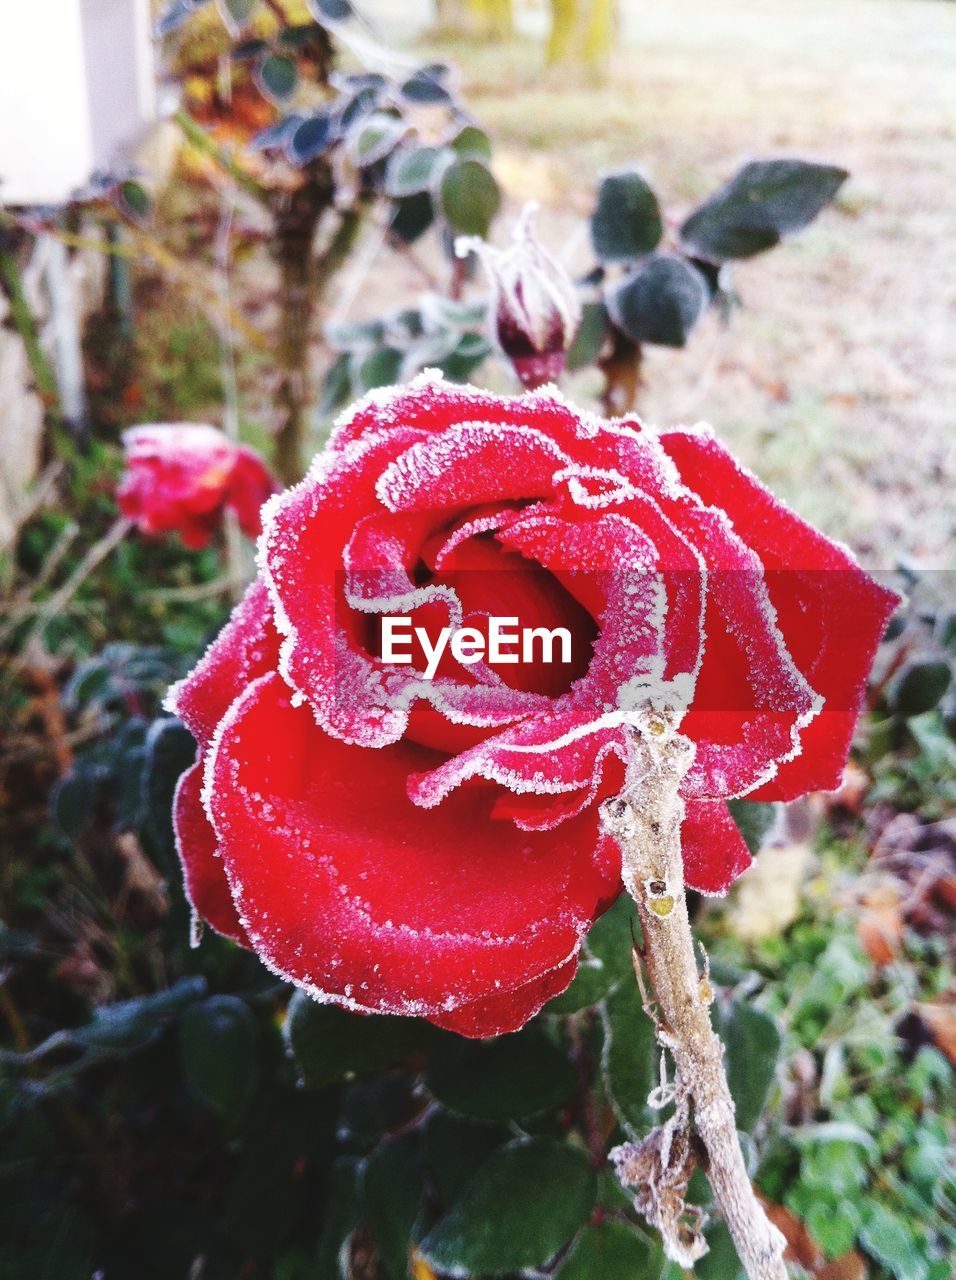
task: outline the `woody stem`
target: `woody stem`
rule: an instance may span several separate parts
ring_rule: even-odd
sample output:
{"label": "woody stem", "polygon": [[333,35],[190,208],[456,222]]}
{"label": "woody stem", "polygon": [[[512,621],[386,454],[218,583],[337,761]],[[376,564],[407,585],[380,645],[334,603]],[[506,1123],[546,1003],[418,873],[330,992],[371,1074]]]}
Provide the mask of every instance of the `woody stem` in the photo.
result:
{"label": "woody stem", "polygon": [[[671,727],[666,716],[649,711],[631,734],[631,756],[626,783],[619,797],[604,807],[604,821],[621,845],[624,883],[636,904],[643,935],[642,959],[652,990],[658,1043],[671,1054],[675,1067],[676,1121],[686,1132],[671,1131],[657,1149],[661,1165],[666,1166],[674,1151],[701,1152],[699,1162],[704,1168],[749,1280],[786,1280],[783,1237],[767,1218],[749,1180],[737,1134],[734,1108],[723,1064],[724,1049],[710,1022],[711,994],[706,972],[699,972],[686,903],[680,835],[685,808],[678,789],[694,757],[694,745]],[[641,1187],[641,1206],[664,1232],[667,1254],[685,1265],[707,1250],[702,1237],[692,1230],[690,1241],[677,1216],[654,1212],[656,1189],[677,1187],[681,1198],[689,1172],[683,1178],[662,1166],[653,1172],[650,1186]],[[642,1148],[621,1148],[616,1158],[620,1172],[626,1179],[628,1159],[642,1155]]]}

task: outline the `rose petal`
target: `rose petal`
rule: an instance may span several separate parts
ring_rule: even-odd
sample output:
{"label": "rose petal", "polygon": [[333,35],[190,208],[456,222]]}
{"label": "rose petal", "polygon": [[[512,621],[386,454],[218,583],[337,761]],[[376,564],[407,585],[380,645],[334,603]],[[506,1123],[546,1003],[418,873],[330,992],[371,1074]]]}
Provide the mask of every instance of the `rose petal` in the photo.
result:
{"label": "rose petal", "polygon": [[175,791],[173,809],[173,824],[177,849],[182,866],[186,895],[196,916],[206,922],[219,933],[249,947],[249,940],[236,912],[222,859],[217,853],[216,837],[202,804],[201,797],[203,771],[202,762],[198,761],[181,775]]}
{"label": "rose petal", "polygon": [[441,1027],[469,1038],[482,1038],[495,1036],[518,1030],[548,1002],[565,991],[573,979],[578,967],[577,956],[529,983],[510,991],[493,995],[461,1006],[448,1013],[431,1015],[430,1020]]}
{"label": "rose petal", "polygon": [[222,630],[187,677],[174,686],[167,699],[167,708],[181,718],[202,747],[208,746],[219,723],[229,706],[251,681],[276,668],[279,654],[279,638],[273,623],[271,603],[265,586],[257,579],[249,587]]}
{"label": "rose petal", "polygon": [[739,537],[756,550],[764,566],[767,591],[794,662],[809,683],[824,699],[823,711],[801,732],[802,753],[781,765],[775,777],[757,791],[750,792],[750,799],[790,799],[813,790],[829,790],[838,785],[865,691],[866,679],[887,620],[900,600],[862,571],[846,550],[819,533],[773,496],[754,476],[741,467],[708,431],[675,431],[662,434],[661,443],[704,501],[728,511]]}
{"label": "rose petal", "polygon": [[600,833],[594,812],[562,824],[555,832],[529,834],[490,819],[494,796],[487,788],[466,789],[427,816],[410,804],[405,793],[406,775],[436,758],[427,750],[406,744],[374,750],[346,745],[322,732],[306,709],[291,706],[289,691],[275,675],[258,680],[228,711],[206,772],[207,798],[234,894],[255,949],[271,967],[316,992],[319,998],[369,1010],[443,1017],[467,1003],[516,990],[567,964],[602,904],[618,892],[620,855]]}
{"label": "rose petal", "polygon": [[752,864],[752,858],[744,840],[725,803],[690,800],[686,802],[686,811],[681,830],[681,840],[685,882],[691,888],[707,895],[723,895],[734,881]]}

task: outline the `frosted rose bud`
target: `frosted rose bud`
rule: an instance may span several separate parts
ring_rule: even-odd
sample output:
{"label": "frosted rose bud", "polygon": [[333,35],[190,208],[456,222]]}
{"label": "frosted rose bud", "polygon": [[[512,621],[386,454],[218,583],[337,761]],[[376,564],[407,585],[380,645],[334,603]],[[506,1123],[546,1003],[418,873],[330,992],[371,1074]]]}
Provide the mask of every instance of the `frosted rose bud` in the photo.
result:
{"label": "frosted rose bud", "polygon": [[117,488],[117,500],[122,513],[136,524],[141,533],[154,536],[177,530],[188,547],[201,548],[207,545],[228,507],[236,512],[243,532],[256,538],[261,530],[260,509],[267,498],[276,490],[275,481],[261,456],[252,448],[234,443],[223,432],[208,424],[147,424],[123,432],[125,470]]}
{"label": "frosted rose bud", "polygon": [[574,340],[581,318],[581,306],[573,281],[565,268],[542,245],[535,232],[536,204],[528,203],[514,228],[512,245],[505,249],[497,249],[477,237],[460,237],[456,242],[456,253],[462,258],[472,251],[479,256],[489,276],[492,288],[490,315],[493,334],[504,354],[510,359],[521,382],[527,389],[534,389],[557,379],[564,369],[566,353]]}

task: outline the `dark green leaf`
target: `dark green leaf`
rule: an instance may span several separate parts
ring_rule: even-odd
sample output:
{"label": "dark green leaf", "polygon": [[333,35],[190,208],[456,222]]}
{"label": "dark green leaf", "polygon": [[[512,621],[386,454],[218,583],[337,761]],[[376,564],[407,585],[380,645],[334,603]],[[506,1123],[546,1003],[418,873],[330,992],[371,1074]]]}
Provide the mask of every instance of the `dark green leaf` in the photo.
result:
{"label": "dark green leaf", "polygon": [[389,233],[406,244],[412,244],[426,232],[434,220],[434,210],[431,195],[425,192],[396,201],[389,225]]}
{"label": "dark green leaf", "polygon": [[291,154],[291,142],[295,133],[305,119],[300,113],[290,113],[255,135],[249,142],[250,149],[254,151],[266,151],[272,149],[282,148],[289,150],[289,158],[294,161],[295,157]]}
{"label": "dark green leaf", "polygon": [[245,1001],[235,996],[217,995],[190,1006],[183,1015],[180,1026],[180,1042],[184,1074],[191,1087],[206,1103],[227,1117],[233,1118],[242,1114],[251,1099],[258,1077],[258,1030],[254,1016]]}
{"label": "dark green leaf", "polygon": [[600,355],[608,333],[608,318],[606,306],[599,302],[588,302],[583,305],[581,322],[573,342],[566,356],[566,367],[570,373],[594,364]]}
{"label": "dark green leaf", "polygon": [[424,1164],[418,1134],[410,1134],[380,1145],[369,1157],[364,1171],[363,1186],[367,1222],[380,1259],[390,1280],[404,1280],[408,1273],[409,1252],[414,1225],[419,1214],[424,1182]]}
{"label": "dark green leaf", "polygon": [[353,388],[356,394],[363,394],[372,389],[394,385],[399,379],[399,374],[402,362],[402,353],[394,348],[383,347],[358,361],[353,360],[352,366]]}
{"label": "dark green leaf", "polygon": [[693,1273],[695,1280],[747,1280],[729,1232],[722,1222],[707,1231],[706,1236],[710,1251],[694,1265]]}
{"label": "dark green leaf", "polygon": [[101,778],[99,770],[90,765],[76,764],[72,771],[57,782],[50,795],[50,810],[52,818],[63,834],[71,840],[77,840],[89,827],[94,819]]}
{"label": "dark green leaf", "polygon": [[347,1272],[342,1263],[343,1246],[360,1222],[362,1214],[361,1191],[361,1166],[357,1160],[350,1158],[340,1158],[333,1163],[329,1173],[329,1183],[323,1199],[322,1227],[315,1259],[315,1280],[343,1280]]}
{"label": "dark green leaf", "polygon": [[458,159],[443,171],[439,188],[439,202],[443,215],[454,232],[485,237],[500,205],[501,198],[498,186],[491,172],[483,162],[473,158]]}
{"label": "dark green leaf", "polygon": [[338,139],[331,113],[327,111],[319,111],[300,122],[288,141],[288,153],[290,161],[295,164],[304,165],[325,152]]}
{"label": "dark green leaf", "polygon": [[476,158],[487,162],[491,160],[492,154],[492,146],[487,134],[476,126],[467,124],[451,141],[449,145],[460,158]]}
{"label": "dark green leaf", "polygon": [[178,29],[193,13],[207,4],[210,0],[175,0],[164,8],[156,22],[155,28],[157,36],[162,37],[167,35]]}
{"label": "dark green leaf", "polygon": [[575,1075],[569,1059],[548,1037],[540,1027],[531,1026],[517,1033],[482,1042],[449,1037],[440,1041],[432,1053],[425,1081],[433,1095],[450,1110],[479,1120],[496,1121],[525,1118],[555,1109],[565,1101],[575,1087]]}
{"label": "dark green leaf", "polygon": [[167,990],[100,1007],[96,1010],[92,1021],[72,1034],[74,1039],[87,1048],[122,1051],[140,1048],[156,1037],[174,1016],[205,995],[206,981],[201,977],[181,978]]}
{"label": "dark green leaf", "polygon": [[108,695],[111,689],[113,674],[110,666],[98,659],[93,659],[80,665],[65,686],[63,693],[63,701],[70,709],[80,709]]}
{"label": "dark green leaf", "polygon": [[121,204],[125,212],[136,221],[142,222],[149,218],[152,208],[152,201],[146,189],[139,183],[128,179],[119,185],[119,193]]}
{"label": "dark green leaf", "polygon": [[290,1003],[285,1029],[288,1044],[304,1085],[308,1088],[317,1089],[351,1075],[378,1071],[401,1060],[427,1033],[418,1019],[355,1014],[332,1005],[320,1005],[303,992],[296,992]]}
{"label": "dark green leaf", "polygon": [[507,1143],[512,1136],[507,1128],[470,1121],[436,1109],[429,1119],[424,1136],[426,1158],[439,1198],[446,1207],[456,1200],[481,1165],[496,1150]]}
{"label": "dark green leaf", "polygon": [[353,134],[349,143],[351,153],[358,167],[372,166],[389,155],[407,131],[408,127],[402,119],[382,112],[374,112],[363,121]]}
{"label": "dark green leaf", "polygon": [[605,1052],[607,1088],[615,1109],[621,1120],[635,1132],[646,1132],[653,1115],[647,1105],[647,1097],[659,1080],[659,1052],[656,1045],[653,1024],[644,1011],[636,984],[623,983],[608,995],[606,1004],[608,1041]]}
{"label": "dark green leaf", "polygon": [[350,0],[307,0],[307,6],[311,14],[320,25],[340,23],[346,21],[354,15],[354,8]]}
{"label": "dark green leaf", "polygon": [[400,198],[431,189],[438,168],[449,156],[447,149],[430,146],[425,146],[412,150],[402,149],[395,152],[389,159],[385,177],[385,193],[391,197]]}
{"label": "dark green leaf", "polygon": [[552,1138],[517,1139],[492,1155],[466,1187],[460,1199],[420,1245],[420,1251],[437,1270],[491,1276],[542,1265],[555,1255],[587,1220],[594,1205],[596,1190],[595,1175],[582,1151]]}
{"label": "dark green leaf", "polygon": [[600,184],[596,208],[591,220],[591,236],[595,252],[601,261],[619,261],[636,259],[653,251],[660,241],[663,229],[660,209],[655,193],[644,177],[636,169],[606,176]]}
{"label": "dark green leaf", "polygon": [[682,225],[680,234],[685,245],[694,253],[716,261],[749,257],[777,244],[782,237],[804,228],[833,200],[848,175],[845,169],[794,159],[750,162],[727,184],[693,213]]}
{"label": "dark green leaf", "polygon": [[448,102],[452,99],[446,84],[449,69],[439,63],[432,67],[423,67],[406,80],[401,87],[401,94],[410,102],[431,104]]}
{"label": "dark green leaf", "polygon": [[567,991],[550,1002],[546,1007],[548,1013],[567,1014],[595,1005],[623,980],[632,985],[635,981],[631,955],[633,935],[639,935],[633,901],[624,892],[592,927],[584,942],[577,974]]}
{"label": "dark green leaf", "polygon": [[607,292],[606,302],[613,321],[633,341],[681,348],[706,308],[709,298],[705,281],[698,271],[682,258],[660,253],[651,258]]}
{"label": "dark green leaf", "polygon": [[751,854],[755,855],[760,851],[764,839],[772,827],[775,819],[775,809],[773,803],[755,802],[732,798],[728,803],[731,814]]}
{"label": "dark green leaf", "polygon": [[598,1224],[588,1225],[582,1230],[569,1253],[554,1273],[554,1280],[658,1280],[663,1264],[663,1254],[661,1248],[627,1222],[607,1220]]}
{"label": "dark green leaf", "polygon": [[291,97],[297,85],[298,73],[296,64],[293,59],[274,54],[268,54],[261,62],[258,69],[258,82],[263,92],[277,103],[284,103]]}
{"label": "dark green leaf", "polygon": [[145,824],[160,850],[167,853],[175,847],[172,826],[172,806],[175,789],[180,777],[196,760],[196,744],[190,733],[178,719],[171,717],[156,721],[151,725],[146,739],[143,781],[144,815]]}
{"label": "dark green leaf", "polygon": [[734,1000],[727,1006],[721,1004],[715,1005],[714,1024],[726,1047],[725,1061],[730,1089],[735,1103],[737,1128],[750,1133],[761,1116],[775,1073],[782,1042],[780,1030],[775,1020],[768,1014],[740,1000]]}
{"label": "dark green leaf", "polygon": [[223,19],[232,34],[239,34],[249,23],[258,4],[259,0],[217,0],[217,4]]}
{"label": "dark green leaf", "polygon": [[351,398],[352,390],[350,367],[350,357],[348,353],[343,353],[331,365],[324,380],[318,406],[319,413],[326,418],[348,403]]}
{"label": "dark green leaf", "polygon": [[894,680],[888,693],[888,703],[893,713],[908,718],[918,716],[932,709],[942,700],[953,678],[949,663],[940,659],[914,659],[905,665]]}
{"label": "dark green leaf", "polygon": [[452,351],[438,362],[438,366],[448,379],[461,382],[467,381],[473,372],[491,353],[492,345],[484,335],[475,333],[465,333],[460,339]]}

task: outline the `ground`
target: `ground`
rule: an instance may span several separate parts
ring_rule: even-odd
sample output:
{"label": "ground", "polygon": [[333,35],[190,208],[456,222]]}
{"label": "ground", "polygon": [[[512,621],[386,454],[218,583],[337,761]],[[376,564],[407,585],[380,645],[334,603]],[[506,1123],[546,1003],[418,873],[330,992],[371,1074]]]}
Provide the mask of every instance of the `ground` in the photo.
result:
{"label": "ground", "polygon": [[588,242],[575,229],[589,211],[597,175],[636,161],[648,171],[674,215],[707,194],[750,156],[789,153],[843,164],[852,173],[837,206],[801,237],[739,269],[736,282],[745,305],[724,333],[715,320],[701,326],[685,352],[651,350],[641,410],[660,424],[706,418],[739,455],[806,517],[853,545],[871,567],[890,567],[901,555],[926,565],[954,565],[956,466],[956,206],[952,199],[952,162],[956,140],[956,6],[939,0],[676,0],[654,5],[622,0],[623,37],[606,79],[595,87],[566,73],[542,72],[544,5],[517,5],[525,33],[505,47],[436,41],[427,34],[431,5],[373,0],[364,7],[383,36],[398,38],[417,53],[450,57],[462,70],[468,104],[496,141],[497,171],[514,207],[529,197],[541,201],[547,235],[576,265],[587,263]]}

